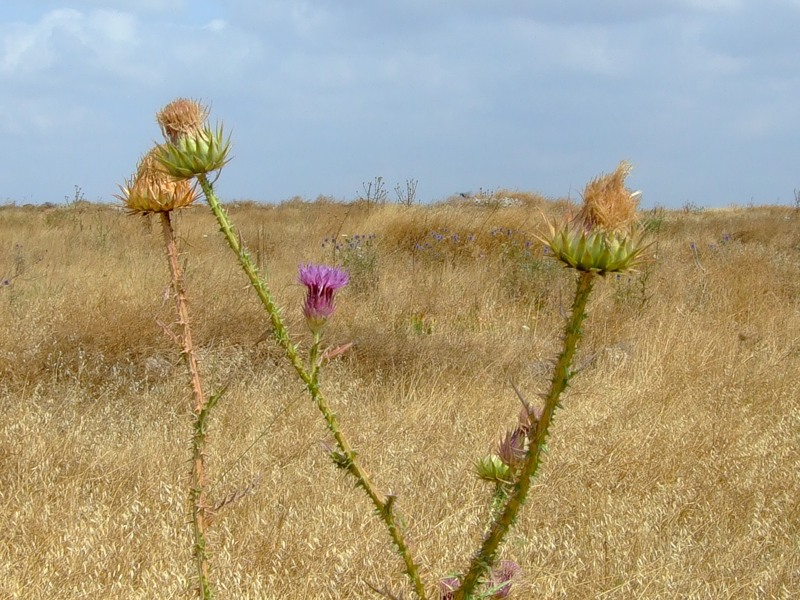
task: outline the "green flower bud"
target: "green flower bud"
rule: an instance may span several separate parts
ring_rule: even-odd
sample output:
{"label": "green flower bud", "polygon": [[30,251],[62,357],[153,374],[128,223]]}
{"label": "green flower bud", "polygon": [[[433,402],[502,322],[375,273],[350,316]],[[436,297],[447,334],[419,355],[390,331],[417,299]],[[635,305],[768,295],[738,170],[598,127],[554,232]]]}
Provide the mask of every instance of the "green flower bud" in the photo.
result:
{"label": "green flower bud", "polygon": [[650,245],[645,243],[643,234],[609,231],[600,229],[586,230],[569,224],[565,224],[557,228],[548,222],[549,234],[539,239],[550,248],[554,256],[570,267],[580,271],[595,272],[603,275],[607,273],[622,272],[634,269],[643,262],[643,253]]}
{"label": "green flower bud", "polygon": [[168,173],[177,178],[188,179],[200,174],[207,173],[221,169],[227,162],[230,148],[230,138],[225,138],[223,129],[220,125],[215,131],[208,127],[178,138],[176,142],[170,142],[162,146],[157,158]]}
{"label": "green flower bud", "polygon": [[511,483],[512,475],[510,467],[504,463],[500,456],[494,454],[490,454],[475,463],[476,473],[482,479],[496,483],[503,483],[507,484]]}

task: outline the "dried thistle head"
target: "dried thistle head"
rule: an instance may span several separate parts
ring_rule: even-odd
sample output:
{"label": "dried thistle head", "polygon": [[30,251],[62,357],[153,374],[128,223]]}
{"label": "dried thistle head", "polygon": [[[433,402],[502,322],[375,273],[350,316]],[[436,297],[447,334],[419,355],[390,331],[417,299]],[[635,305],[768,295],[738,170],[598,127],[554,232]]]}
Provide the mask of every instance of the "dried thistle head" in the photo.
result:
{"label": "dried thistle head", "polygon": [[136,173],[120,187],[122,194],[115,196],[122,201],[130,212],[134,213],[167,212],[185,207],[193,203],[198,197],[195,186],[188,180],[180,180],[173,177],[166,171],[157,158],[161,146],[156,146],[143,156],[138,165]]}
{"label": "dried thistle head", "polygon": [[631,169],[631,165],[623,160],[614,172],[597,177],[586,186],[584,193],[584,203],[577,215],[558,225],[547,223],[549,231],[539,239],[550,248],[554,256],[568,266],[580,271],[604,274],[633,270],[644,261],[644,252],[649,246],[642,231],[636,228],[639,192],[631,192],[625,188],[624,182]]}
{"label": "dried thistle head", "polygon": [[205,126],[209,113],[208,108],[198,101],[185,98],[178,98],[168,104],[156,114],[156,118],[166,141],[176,144],[180,138],[199,133]]}
{"label": "dried thistle head", "polygon": [[586,230],[600,229],[611,232],[624,230],[637,221],[637,215],[639,192],[630,192],[625,186],[625,179],[632,169],[632,165],[626,161],[621,161],[617,168],[613,173],[601,175],[588,183],[585,188],[583,195],[583,205],[575,219],[582,224]]}

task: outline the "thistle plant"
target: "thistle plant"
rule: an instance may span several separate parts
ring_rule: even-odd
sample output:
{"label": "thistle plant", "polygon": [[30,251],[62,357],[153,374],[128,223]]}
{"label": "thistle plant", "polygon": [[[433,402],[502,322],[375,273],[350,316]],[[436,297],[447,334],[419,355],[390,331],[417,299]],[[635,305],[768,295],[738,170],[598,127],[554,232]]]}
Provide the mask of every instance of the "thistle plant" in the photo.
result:
{"label": "thistle plant", "polygon": [[195,101],[181,99],[172,103],[158,114],[167,143],[159,147],[155,155],[162,168],[171,176],[181,180],[196,180],[225,238],[263,306],[272,325],[274,337],[315,403],[335,441],[335,449],[330,450],[329,455],[335,465],[343,469],[356,480],[356,485],[364,490],[387,529],[417,594],[422,600],[427,597],[418,566],[412,557],[396,512],[395,496],[380,491],[360,464],[356,453],[343,433],[336,417],[321,390],[318,372],[324,360],[343,350],[337,349],[321,352],[322,337],[324,326],[333,313],[333,293],[348,282],[348,274],[337,269],[312,264],[302,268],[298,277],[308,290],[303,312],[314,339],[306,362],[301,359],[298,346],[291,340],[282,315],[265,280],[261,276],[214,191],[213,184],[207,174],[220,168],[227,162],[230,144],[223,136],[221,125],[213,130],[204,123],[186,127],[165,126],[161,116],[173,106],[180,115],[189,114],[196,118],[207,118],[208,110],[198,102],[194,107],[186,105]]}
{"label": "thistle plant", "polygon": [[[586,186],[582,208],[575,218],[556,224],[547,223],[547,230],[540,239],[548,250],[547,254],[575,272],[576,288],[570,316],[566,320],[563,341],[542,406],[531,404],[515,386],[522,408],[517,424],[500,440],[496,451],[475,462],[477,475],[494,486],[488,528],[482,542],[462,574],[452,575],[439,581],[438,594],[442,599],[507,598],[519,566],[512,561],[498,559],[504,540],[517,521],[539,467],[553,418],[573,374],[571,367],[580,340],[588,302],[597,277],[632,270],[642,262],[646,244],[635,223],[638,194],[629,192],[623,184],[631,166],[624,162],[612,174],[599,177]],[[299,266],[298,281],[307,289],[302,311],[312,339],[306,356],[288,332],[281,310],[217,197],[209,174],[219,170],[227,162],[230,146],[221,126],[212,129],[207,125],[208,109],[195,101],[178,100],[159,113],[158,119],[167,142],[156,147],[147,160],[148,168],[180,191],[178,203],[194,199],[194,186],[198,185],[217,221],[221,231],[264,308],[272,326],[273,335],[324,420],[333,441],[325,446],[332,463],[349,475],[366,494],[386,528],[417,597],[426,600],[430,594],[408,544],[396,496],[380,491],[360,462],[322,390],[321,372],[328,359],[346,351],[348,346],[325,348],[324,332],[335,313],[335,294],[350,282],[350,274],[342,268],[313,264]],[[203,532],[204,521],[202,484],[195,485],[198,570],[203,583],[207,581]],[[169,202],[160,197],[151,203],[150,186],[142,184],[142,194],[127,193],[129,207],[138,206],[140,211],[157,211],[149,206],[169,206]],[[189,357],[188,317],[179,312],[183,328],[184,354]],[[199,435],[203,433],[204,407],[196,402]],[[185,300],[177,274],[176,296]],[[124,191],[137,189],[137,178]],[[196,397],[203,398],[197,378]],[[202,460],[202,444],[196,454]],[[181,115],[172,120],[165,115]]]}
{"label": "thistle plant", "polygon": [[[173,147],[158,144],[140,160],[135,174],[122,187],[119,197],[132,214],[156,213],[160,216],[177,315],[177,333],[164,326],[180,348],[188,376],[188,385],[192,394],[193,433],[191,447],[190,497],[193,540],[193,552],[198,580],[198,595],[201,600],[213,598],[207,549],[206,533],[213,516],[208,494],[206,459],[207,424],[209,415],[220,395],[207,396],[203,389],[195,346],[192,340],[187,297],[173,222],[171,216],[173,211],[190,205],[198,199],[196,184],[171,172],[161,160],[161,156]],[[205,136],[202,126],[206,116],[192,101],[178,100],[165,108],[156,116],[169,143],[183,144],[184,136],[198,131]]]}
{"label": "thistle plant", "polygon": [[556,225],[548,224],[549,231],[542,239],[554,257],[576,272],[576,287],[571,313],[566,322],[561,350],[557,358],[549,389],[544,395],[544,406],[537,407],[527,401],[519,390],[515,390],[523,406],[518,425],[506,434],[496,452],[480,460],[476,466],[478,476],[495,484],[492,519],[480,548],[474,555],[458,587],[451,592],[453,600],[464,600],[475,597],[476,589],[483,584],[496,561],[503,541],[515,523],[528,494],[533,478],[537,475],[550,427],[557,409],[561,407],[561,398],[572,376],[571,365],[582,334],[582,325],[587,316],[586,307],[597,277],[632,270],[641,263],[646,246],[641,235],[636,232],[635,219],[638,194],[629,192],[624,185],[625,178],[630,171],[630,165],[623,161],[612,174],[598,177],[586,186],[583,206],[575,218]]}

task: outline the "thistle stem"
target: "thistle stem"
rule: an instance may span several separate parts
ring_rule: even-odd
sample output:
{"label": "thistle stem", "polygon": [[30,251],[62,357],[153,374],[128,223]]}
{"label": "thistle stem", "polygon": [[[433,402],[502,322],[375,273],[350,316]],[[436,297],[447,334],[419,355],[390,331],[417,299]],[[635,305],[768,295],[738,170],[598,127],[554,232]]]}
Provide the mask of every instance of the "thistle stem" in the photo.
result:
{"label": "thistle stem", "polygon": [[411,581],[419,600],[427,600],[427,594],[419,572],[419,568],[414,561],[394,511],[394,497],[382,494],[371,481],[368,474],[357,462],[356,454],[341,430],[337,418],[320,389],[318,378],[318,354],[320,339],[316,334],[310,359],[312,363],[307,370],[300,358],[296,345],[292,343],[280,312],[266,284],[261,278],[249,254],[234,230],[229,217],[220,203],[207,176],[200,174],[197,179],[222,232],[244,271],[270,319],[275,337],[299,377],[303,382],[330,430],[340,451],[345,459],[347,471],[356,479],[358,487],[363,489],[375,507],[405,565],[405,572]]}
{"label": "thistle stem", "polygon": [[550,387],[541,416],[528,433],[529,447],[517,481],[502,510],[492,524],[479,551],[475,554],[459,588],[455,593],[455,600],[468,600],[473,598],[475,587],[480,583],[481,579],[496,561],[498,551],[506,535],[515,522],[518,514],[527,497],[533,478],[536,474],[541,462],[541,454],[547,440],[549,428],[556,410],[560,405],[560,396],[567,386],[570,376],[569,369],[582,334],[581,325],[586,317],[585,308],[591,292],[596,274],[591,272],[580,272],[572,308],[572,314],[566,324],[562,350],[557,359]]}
{"label": "thistle stem", "polygon": [[179,263],[177,245],[169,211],[161,212],[162,225],[177,311],[179,332],[177,336],[181,346],[181,353],[185,363],[193,396],[193,426],[190,497],[194,538],[194,556],[199,580],[198,595],[201,600],[209,600],[214,597],[209,578],[209,568],[205,536],[209,519],[208,508],[206,500],[205,435],[205,424],[209,407],[202,388],[197,358],[192,340],[189,322],[188,305],[183,273]]}

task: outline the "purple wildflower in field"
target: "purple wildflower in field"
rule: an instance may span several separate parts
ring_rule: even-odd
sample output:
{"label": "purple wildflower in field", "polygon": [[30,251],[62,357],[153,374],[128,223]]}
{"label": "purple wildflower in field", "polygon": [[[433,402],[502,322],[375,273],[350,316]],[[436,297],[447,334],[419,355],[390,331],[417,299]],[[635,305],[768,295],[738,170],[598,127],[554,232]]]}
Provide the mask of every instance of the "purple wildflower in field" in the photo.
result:
{"label": "purple wildflower in field", "polygon": [[303,311],[310,329],[315,333],[319,331],[334,311],[334,292],[348,284],[349,276],[347,272],[334,267],[310,264],[300,267],[298,278],[299,282],[307,287],[307,292]]}

